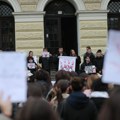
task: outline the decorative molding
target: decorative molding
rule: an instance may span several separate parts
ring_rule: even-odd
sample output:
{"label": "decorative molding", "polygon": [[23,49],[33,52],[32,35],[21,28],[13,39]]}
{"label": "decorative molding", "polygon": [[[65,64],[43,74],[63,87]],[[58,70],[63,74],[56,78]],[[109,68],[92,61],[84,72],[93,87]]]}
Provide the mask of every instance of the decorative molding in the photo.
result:
{"label": "decorative molding", "polygon": [[0,0],[8,3],[13,7],[14,11],[15,12],[21,12],[22,11],[19,3],[18,0]]}
{"label": "decorative molding", "polygon": [[14,12],[13,14],[15,18],[15,22],[42,22],[43,21],[45,12]]}
{"label": "decorative molding", "polygon": [[82,11],[78,11],[77,10],[76,15],[79,15],[79,20],[107,20],[107,16],[108,10],[92,11],[86,11],[80,10]]}
{"label": "decorative molding", "polygon": [[101,10],[107,10],[107,7],[110,1],[111,0],[102,0],[101,5]]}
{"label": "decorative molding", "polygon": [[[83,0],[66,0],[73,4],[77,11],[78,10],[85,10],[85,6]],[[35,11],[44,11],[45,6],[50,2],[53,0],[39,0],[37,7],[37,10]]]}

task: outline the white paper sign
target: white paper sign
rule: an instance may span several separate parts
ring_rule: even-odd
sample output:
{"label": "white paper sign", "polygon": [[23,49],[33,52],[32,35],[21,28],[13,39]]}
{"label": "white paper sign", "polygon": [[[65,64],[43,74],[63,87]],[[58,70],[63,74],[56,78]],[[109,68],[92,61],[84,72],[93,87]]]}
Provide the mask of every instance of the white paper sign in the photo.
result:
{"label": "white paper sign", "polygon": [[85,66],[85,73],[88,74],[96,73],[96,67],[93,65],[89,66]]}
{"label": "white paper sign", "polygon": [[104,65],[103,74],[103,82],[107,83],[111,83],[118,84],[120,85],[120,78],[119,80],[120,76],[120,32],[111,30],[109,33],[109,42],[107,51],[105,57]]}
{"label": "white paper sign", "polygon": [[50,53],[48,52],[42,52],[42,57],[50,57]]}
{"label": "white paper sign", "polygon": [[1,90],[4,94],[4,98],[8,97],[9,96],[11,97],[11,101],[14,102],[25,102],[27,97],[27,84],[26,77],[27,79],[26,60],[26,54],[24,53],[8,52],[0,52],[0,59],[1,57],[0,62],[0,92]]}
{"label": "white paper sign", "polygon": [[76,61],[76,57],[63,56],[59,56],[59,65],[58,70],[72,71],[75,71]]}
{"label": "white paper sign", "polygon": [[35,67],[35,63],[28,63],[28,68],[31,69],[35,69],[36,65]]}

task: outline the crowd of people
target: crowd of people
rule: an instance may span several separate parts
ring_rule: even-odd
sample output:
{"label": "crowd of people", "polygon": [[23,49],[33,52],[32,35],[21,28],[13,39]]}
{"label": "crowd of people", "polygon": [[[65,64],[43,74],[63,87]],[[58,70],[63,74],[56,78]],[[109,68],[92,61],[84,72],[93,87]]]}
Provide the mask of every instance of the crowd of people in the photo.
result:
{"label": "crowd of people", "polygon": [[[39,62],[43,64],[42,68],[38,66],[33,57],[33,52],[30,50],[29,55],[27,58],[28,68],[32,74],[28,75],[27,86],[28,86],[27,93],[27,101],[24,103],[11,103],[10,96],[5,100],[2,99],[3,93],[0,93],[0,110],[1,108],[0,120],[120,120],[119,110],[120,112],[120,103],[119,105],[120,97],[120,87],[116,85],[103,83],[102,80],[102,74],[104,56],[101,50],[97,50],[96,57],[92,52],[90,46],[87,46],[85,55],[84,53],[83,63],[81,63],[81,58],[76,54],[74,50],[70,50],[70,56],[77,56],[76,63],[76,67],[75,71],[70,71],[60,70],[56,71],[54,83],[51,79],[50,74],[50,69],[47,68],[50,64],[48,59],[51,57],[45,57],[46,62],[40,55]],[[86,66],[90,66],[93,65],[97,68],[95,73],[86,73],[85,68]],[[55,63],[58,65],[58,56],[63,55],[67,55],[63,52],[63,48],[59,48],[59,54],[53,58]],[[47,51],[46,47],[43,51]],[[47,56],[52,56],[51,54]],[[80,69],[79,67],[80,64]]]}
{"label": "crowd of people", "polygon": [[56,83],[52,84],[49,73],[46,70],[40,69],[35,72],[35,77],[28,81],[27,100],[25,103],[11,103],[10,98],[9,96],[6,100],[2,100],[3,93],[0,93],[0,107],[1,109],[0,120],[54,120],[119,120],[120,118],[119,114],[120,108],[120,103],[119,105],[120,97],[120,87],[102,83],[102,77],[101,77],[97,74],[90,74],[82,73],[79,75],[75,72],[69,72],[62,70],[57,71],[55,77],[55,82]]}
{"label": "crowd of people", "polygon": [[[96,71],[97,72],[101,74],[102,74],[103,64],[104,58],[104,54],[103,56],[102,50],[99,49],[96,53],[95,55],[94,55],[90,46],[87,46],[86,48],[86,52],[83,57],[83,60],[81,60],[81,57],[77,54],[75,50],[73,49],[70,50],[70,54],[68,55],[65,53],[62,47],[58,49],[58,54],[53,55],[49,54],[47,57],[47,55],[45,56],[41,55],[39,58],[39,63],[42,65],[41,68],[49,72],[50,74],[50,72],[53,68],[52,66],[54,66],[54,69],[57,71],[58,69],[59,60],[59,56],[69,56],[76,57],[76,61],[75,72],[77,72],[79,74],[85,72],[86,72],[85,69],[86,66],[93,66],[94,64]],[[27,63],[34,63],[35,65],[35,67],[33,68],[28,68],[32,73],[38,68],[37,64],[34,60],[33,55],[33,51],[30,51],[28,56],[27,59]],[[49,53],[46,47],[45,49],[44,47],[43,52],[44,53]]]}

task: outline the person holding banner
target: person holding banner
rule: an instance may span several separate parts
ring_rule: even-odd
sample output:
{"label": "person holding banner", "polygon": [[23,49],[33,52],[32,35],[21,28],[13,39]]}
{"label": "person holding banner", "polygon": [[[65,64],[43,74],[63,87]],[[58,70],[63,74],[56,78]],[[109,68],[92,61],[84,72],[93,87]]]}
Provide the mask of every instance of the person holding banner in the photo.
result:
{"label": "person holding banner", "polygon": [[54,63],[55,63],[55,67],[57,71],[58,70],[59,62],[59,57],[62,56],[67,56],[65,52],[64,51],[63,47],[60,47],[58,50],[58,54],[56,55],[56,59]]}
{"label": "person holding banner", "polygon": [[66,56],[66,53],[65,53],[63,48],[61,46],[58,50],[58,55],[56,56]]}
{"label": "person holding banner", "polygon": [[71,49],[70,54],[70,56],[76,57],[76,64],[75,71],[79,74],[80,71],[79,66],[81,62],[81,60],[80,56],[77,55],[74,49]]}

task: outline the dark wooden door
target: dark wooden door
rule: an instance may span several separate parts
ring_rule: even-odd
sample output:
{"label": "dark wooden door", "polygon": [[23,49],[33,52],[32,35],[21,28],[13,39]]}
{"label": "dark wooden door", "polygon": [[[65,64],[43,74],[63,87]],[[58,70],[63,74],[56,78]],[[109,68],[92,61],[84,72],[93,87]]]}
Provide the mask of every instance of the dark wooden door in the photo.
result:
{"label": "dark wooden door", "polygon": [[66,0],[51,0],[47,5],[44,10],[46,13],[44,21],[45,21],[45,28],[44,26],[45,32],[45,45],[51,53],[57,53],[59,47],[63,47],[65,51],[66,52],[67,52],[69,56],[69,53],[70,49],[75,49],[77,53],[77,31],[76,22],[76,18],[75,14],[76,10],[72,4]]}
{"label": "dark wooden door", "polygon": [[60,19],[57,17],[45,17],[45,28],[44,26],[45,30],[45,47],[48,48],[49,51],[53,54],[55,54],[57,50],[61,45],[61,32],[60,23]]}

